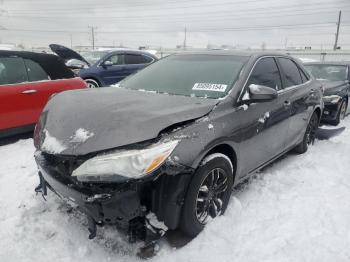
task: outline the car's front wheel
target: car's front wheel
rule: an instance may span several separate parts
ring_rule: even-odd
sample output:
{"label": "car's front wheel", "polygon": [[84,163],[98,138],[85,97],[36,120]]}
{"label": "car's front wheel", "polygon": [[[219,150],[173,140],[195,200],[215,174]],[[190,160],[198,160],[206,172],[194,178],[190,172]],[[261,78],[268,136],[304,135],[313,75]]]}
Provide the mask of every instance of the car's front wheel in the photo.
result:
{"label": "car's front wheel", "polygon": [[195,173],[188,190],[183,208],[180,227],[183,232],[192,237],[194,237],[202,231],[206,223],[211,219],[223,214],[228,204],[231,193],[233,182],[233,167],[229,158],[224,155],[219,153],[215,153],[206,157],[202,162],[200,166]]}
{"label": "car's front wheel", "polygon": [[100,85],[96,80],[92,79],[84,79],[84,80],[86,83],[89,89],[90,88],[96,88],[100,87]]}

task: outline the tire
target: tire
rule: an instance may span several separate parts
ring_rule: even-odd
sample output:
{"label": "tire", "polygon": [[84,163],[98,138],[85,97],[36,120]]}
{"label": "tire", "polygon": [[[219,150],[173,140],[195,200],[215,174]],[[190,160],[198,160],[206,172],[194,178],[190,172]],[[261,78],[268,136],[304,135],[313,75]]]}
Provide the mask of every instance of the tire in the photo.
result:
{"label": "tire", "polygon": [[309,146],[314,143],[316,131],[319,125],[319,118],[316,112],[314,112],[311,117],[308,124],[304,134],[303,141],[295,147],[293,151],[299,154],[301,154],[305,153],[308,149]]}
{"label": "tire", "polygon": [[210,218],[213,218],[224,213],[227,207],[231,193],[233,184],[233,167],[229,158],[222,154],[216,153],[206,157],[195,173],[190,183],[188,191],[185,198],[180,224],[180,228],[187,236],[194,237],[201,232]]}
{"label": "tire", "polygon": [[96,88],[100,87],[100,85],[98,81],[94,79],[88,78],[83,80],[86,82],[86,83],[89,89],[90,88]]}
{"label": "tire", "polygon": [[345,99],[343,99],[340,105],[339,110],[337,114],[336,119],[332,121],[331,122],[332,125],[337,126],[341,121],[342,120],[346,117],[345,116],[347,109],[347,100]]}

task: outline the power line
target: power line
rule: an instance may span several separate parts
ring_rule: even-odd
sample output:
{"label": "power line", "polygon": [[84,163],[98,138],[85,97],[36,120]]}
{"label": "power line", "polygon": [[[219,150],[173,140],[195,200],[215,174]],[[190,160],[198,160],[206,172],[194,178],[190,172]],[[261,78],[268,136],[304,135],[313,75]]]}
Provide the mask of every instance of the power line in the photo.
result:
{"label": "power line", "polygon": [[[143,9],[149,7],[153,10],[169,10],[178,9],[183,10],[184,8],[199,7],[214,6],[216,7],[232,5],[252,3],[261,3],[261,0],[247,0],[245,1],[240,1],[232,2],[234,1],[223,2],[217,3],[216,1],[212,3],[205,2],[201,1],[194,1],[199,3],[196,5],[186,5],[192,1],[182,1],[162,2],[162,4],[170,4],[168,3],[177,4],[182,3],[181,6],[170,7],[164,6],[157,8],[148,4],[141,4],[133,3],[132,6],[133,11],[137,6]],[[41,12],[51,12],[49,11],[58,12],[65,12],[76,11],[80,12],[84,10],[108,9],[109,10],[114,7],[119,9],[124,7],[119,4],[115,5],[111,5],[103,4],[105,5],[96,7],[95,5],[90,7],[83,6],[79,6],[76,8],[72,7],[68,8],[52,8],[48,9],[42,8],[33,10],[27,9],[9,9],[6,11],[13,12],[32,12],[36,13]],[[289,8],[292,6],[301,7],[297,4],[295,5],[288,5],[276,6],[273,8]],[[317,5],[335,5],[327,1],[323,2],[317,3]],[[337,7],[341,3],[348,3],[348,0],[339,0],[336,5]],[[314,6],[314,3],[308,3],[304,4],[303,3],[303,7],[308,6]],[[261,8],[255,8],[256,10]],[[127,7],[130,9],[130,6]],[[266,0],[264,3],[266,4]]]}
{"label": "power line", "polygon": [[[274,10],[271,10],[271,8],[261,7],[263,8],[247,8],[239,9],[235,8],[234,10],[227,10],[227,4],[216,4],[216,7],[224,7],[224,10],[220,11],[219,10],[204,12],[200,10],[193,10],[186,8],[182,7],[180,8],[181,16],[186,15],[193,17],[193,15],[201,15],[213,14],[218,15],[218,11],[221,15],[224,13],[229,13],[233,16],[235,12],[244,12],[244,14],[251,13],[256,13],[260,11],[268,11],[269,13],[274,12],[282,12],[310,10],[315,10],[320,9],[319,6],[327,5],[323,9],[327,8],[328,10],[331,8],[335,8],[339,9],[339,5],[335,6],[328,6],[334,4],[328,3],[318,3],[316,9],[314,4],[304,4],[302,9],[300,9],[300,5],[294,5],[274,6]],[[127,19],[131,17],[138,19],[146,17],[165,17],[169,18],[169,16],[173,16],[177,14],[164,13],[165,8],[158,9],[152,8],[150,13],[149,11],[147,15],[134,14],[136,15],[129,14],[121,16],[119,14],[118,18]],[[31,14],[36,17],[46,17],[44,18],[55,17],[52,13],[50,16],[42,16],[42,12],[36,12]],[[103,16],[101,17],[93,17],[96,18],[101,19],[112,18],[116,16]],[[165,14],[157,15],[152,14],[153,11],[161,11]],[[350,4],[347,0],[345,0],[345,6],[349,6]],[[15,16],[19,17],[18,13],[13,15],[11,14],[8,16],[15,17]],[[57,13],[58,17],[62,19],[62,13]],[[65,18],[69,17],[66,12],[64,12]],[[27,14],[23,13],[25,14],[21,16],[27,16],[32,17]],[[74,18],[76,18],[78,14],[74,14]],[[138,11],[144,12],[144,9]],[[187,13],[184,10],[191,11]],[[199,13],[193,12],[195,11],[199,11]],[[136,12],[133,7],[133,12]],[[305,8],[309,6],[311,8]],[[282,10],[286,8],[288,10]],[[80,18],[85,16],[79,16]],[[180,9],[178,8],[172,8],[175,9]],[[91,18],[90,14],[88,17]],[[294,9],[296,10],[289,10]]]}
{"label": "power line", "polygon": [[[275,25],[271,25],[242,27],[210,28],[186,29],[187,32],[213,32],[236,31],[243,31],[258,30],[262,30],[281,29],[279,28],[288,29],[293,29],[303,27],[315,28],[320,27],[320,28],[325,27],[330,27],[334,25],[334,22],[326,22],[322,23],[307,23],[293,24]],[[76,31],[58,30],[24,29],[13,28],[1,29],[0,27],[0,31],[8,31],[31,32],[54,33],[88,33],[85,31]],[[176,32],[183,31],[178,29],[165,29],[163,30],[139,30],[117,31],[98,31],[98,33],[108,34],[113,33],[149,33],[154,32],[159,33]],[[350,21],[344,21],[343,26],[350,26]],[[93,28],[96,29],[96,27]]]}
{"label": "power line", "polygon": [[[298,13],[294,12],[291,14],[280,14],[274,15],[270,13],[266,17],[267,13],[253,14],[248,14],[248,16],[236,16],[232,17],[232,14],[224,15],[207,16],[204,21],[203,21],[203,17],[193,17],[189,19],[184,17],[180,18],[180,17],[171,18],[167,17],[164,22],[163,17],[151,17],[146,20],[141,21],[139,16],[137,19],[133,18],[125,19],[117,17],[102,17],[107,19],[116,20],[120,20],[129,24],[143,24],[146,22],[162,22],[162,24],[167,23],[173,23],[177,22],[182,23],[199,22],[203,23],[203,22],[212,21],[216,22],[219,21],[242,21],[242,19],[254,18],[254,20],[259,19],[267,19],[279,17],[286,17],[307,16],[316,14],[320,15],[327,14],[331,15],[329,8],[324,8],[320,9],[326,11],[317,11],[305,13]],[[48,17],[42,17],[34,16],[36,17],[26,16],[9,16],[12,17],[24,18],[33,19],[58,19],[55,17],[50,16]],[[308,10],[298,10],[297,12],[303,11],[304,12]],[[345,9],[345,11],[350,11],[350,9]],[[83,17],[86,18],[91,19],[91,17]],[[95,17],[96,19],[99,17]],[[81,19],[82,17],[78,18]]]}

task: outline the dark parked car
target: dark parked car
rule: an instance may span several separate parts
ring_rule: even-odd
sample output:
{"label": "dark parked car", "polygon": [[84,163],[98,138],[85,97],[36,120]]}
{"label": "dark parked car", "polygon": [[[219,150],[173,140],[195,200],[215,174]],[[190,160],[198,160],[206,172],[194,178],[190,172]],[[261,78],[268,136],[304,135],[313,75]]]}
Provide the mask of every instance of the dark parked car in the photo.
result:
{"label": "dark parked car", "polygon": [[332,62],[322,63],[311,63],[305,63],[305,66],[310,73],[317,79],[321,81],[324,89],[324,95],[323,99],[324,103],[324,109],[321,121],[329,124],[338,125],[342,119],[346,116],[348,109],[348,104],[350,93],[350,83],[349,85],[350,75],[349,64],[347,63]]}
{"label": "dark parked car", "polygon": [[209,219],[222,214],[228,205],[232,187],[283,154],[293,149],[299,153],[305,152],[313,141],[322,111],[321,102],[322,93],[321,84],[310,76],[299,62],[286,55],[277,54],[212,51],[212,52],[177,54],[163,59],[121,82],[118,87],[111,87],[100,90],[92,89],[60,94],[51,99],[43,112],[35,133],[36,159],[39,169],[40,184],[36,190],[46,193],[46,187],[77,203],[89,218],[93,238],[96,224],[115,224],[128,229],[131,235],[141,235],[149,221],[147,214],[152,213],[170,229],[179,228],[188,235],[195,236],[201,231]]}
{"label": "dark parked car", "polygon": [[38,120],[42,110],[51,96],[60,92],[75,89],[82,89],[86,88],[86,84],[80,77],[75,77],[71,70],[66,67],[62,59],[54,55],[30,52],[18,51],[0,51],[0,137],[3,137],[26,132],[33,131],[35,125]]}
{"label": "dark parked car", "polygon": [[155,56],[145,51],[122,49],[115,51],[92,51],[84,53],[84,57],[72,50],[63,46],[51,44],[50,47],[55,53],[67,61],[71,59],[79,60],[85,63],[85,66],[78,65],[79,68],[73,64],[71,66],[77,74],[79,76],[87,82],[89,88],[93,88],[115,84],[130,75],[142,69],[153,62],[159,60]]}

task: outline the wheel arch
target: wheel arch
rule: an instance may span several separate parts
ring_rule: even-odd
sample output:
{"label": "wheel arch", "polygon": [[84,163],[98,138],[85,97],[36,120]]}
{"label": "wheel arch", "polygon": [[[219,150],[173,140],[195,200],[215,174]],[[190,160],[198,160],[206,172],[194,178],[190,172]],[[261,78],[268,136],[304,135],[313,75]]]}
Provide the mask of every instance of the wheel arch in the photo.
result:
{"label": "wheel arch", "polygon": [[231,145],[230,145],[226,143],[221,143],[214,146],[204,154],[204,156],[200,159],[199,164],[208,156],[215,153],[220,153],[228,157],[231,161],[233,168],[233,179],[235,180],[236,173],[237,169],[237,156],[236,152]]}
{"label": "wheel arch", "polygon": [[[182,212],[183,205],[183,201],[187,193],[189,185],[193,177],[194,176],[188,175],[180,174],[176,176],[168,176],[170,175],[163,176],[157,181],[158,185],[153,195],[154,199],[153,198],[151,210],[156,214],[158,218],[166,224],[170,229],[174,229],[178,227],[180,219]],[[219,153],[223,154],[228,157],[231,161],[233,168],[233,183],[236,175],[237,165],[237,157],[236,152],[230,144],[223,142],[215,145],[211,147],[198,157],[196,161],[196,169],[199,167],[201,162],[208,156],[215,153]],[[165,194],[165,198],[163,194]]]}
{"label": "wheel arch", "polygon": [[90,79],[96,81],[99,85],[100,86],[104,85],[103,84],[103,82],[101,82],[101,81],[98,77],[94,76],[85,76],[81,78],[84,80],[84,81]]}
{"label": "wheel arch", "polygon": [[322,113],[322,112],[320,107],[316,107],[314,111],[317,115],[320,122],[321,119]]}

